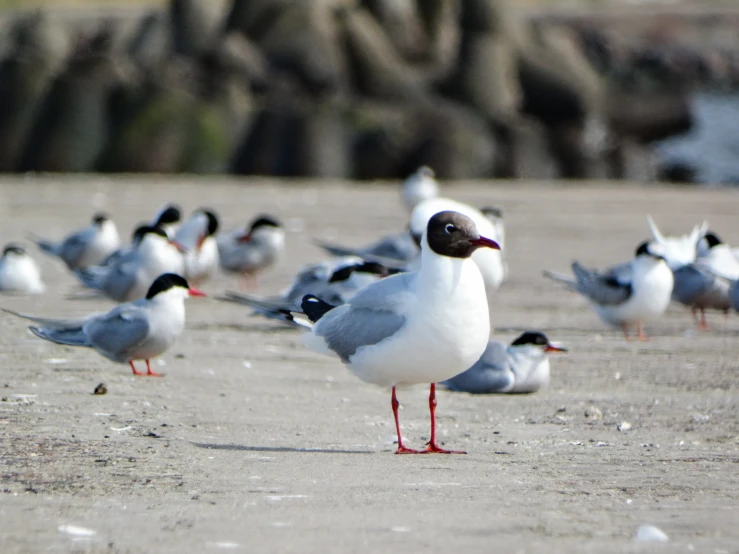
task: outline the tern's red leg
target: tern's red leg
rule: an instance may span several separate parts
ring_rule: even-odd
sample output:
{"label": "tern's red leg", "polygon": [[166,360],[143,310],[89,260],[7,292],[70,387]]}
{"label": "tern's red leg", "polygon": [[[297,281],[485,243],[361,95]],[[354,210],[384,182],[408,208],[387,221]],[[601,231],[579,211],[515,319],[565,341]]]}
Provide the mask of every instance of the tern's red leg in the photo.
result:
{"label": "tern's red leg", "polygon": [[436,418],[435,414],[437,403],[435,392],[436,388],[435,383],[431,383],[429,397],[429,405],[431,420],[431,436],[425,452],[431,453],[454,454],[467,454],[463,451],[455,451],[443,449],[439,447],[436,441]]}
{"label": "tern's red leg", "polygon": [[710,326],[706,319],[705,313],[705,309],[703,308],[699,308],[700,314],[700,319],[698,323],[698,327],[702,330],[706,330],[710,329]]}
{"label": "tern's red leg", "polygon": [[129,363],[130,366],[134,375],[145,375],[144,373],[140,372],[137,371],[134,365],[133,360],[130,360]]}
{"label": "tern's red leg", "polygon": [[162,377],[163,375],[152,371],[150,365],[150,360],[146,358],[147,372],[146,376],[158,377]]}
{"label": "tern's red leg", "polygon": [[392,406],[397,434],[398,447],[395,454],[419,454],[424,452],[404,447],[402,439],[399,421],[398,412],[399,403],[396,396],[396,388],[394,385],[392,388],[391,407]]}
{"label": "tern's red leg", "polygon": [[629,328],[627,323],[622,323],[621,325],[623,333],[624,333],[624,337],[626,341],[630,341],[631,340],[629,334]]}
{"label": "tern's red leg", "polygon": [[642,322],[637,322],[637,337],[639,341],[643,341],[645,342],[650,340],[650,338],[645,334],[643,330],[643,326]]}

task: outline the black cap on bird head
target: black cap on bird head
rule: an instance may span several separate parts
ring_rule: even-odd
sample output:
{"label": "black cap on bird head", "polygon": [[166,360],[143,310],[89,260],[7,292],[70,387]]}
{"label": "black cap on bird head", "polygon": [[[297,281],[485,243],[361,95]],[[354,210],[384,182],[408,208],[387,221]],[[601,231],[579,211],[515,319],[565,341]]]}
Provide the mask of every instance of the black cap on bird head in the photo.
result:
{"label": "black cap on bird head", "polygon": [[454,211],[443,211],[434,215],[429,221],[427,227],[427,242],[432,251],[442,256],[457,258],[469,258],[476,249],[484,247],[500,250],[500,246],[494,241],[488,238],[480,236],[474,223],[470,218]]}
{"label": "black cap on bird head", "polygon": [[707,231],[703,237],[707,244],[708,250],[716,246],[723,244],[721,240],[715,233],[711,231]]}
{"label": "black cap on bird head", "polygon": [[145,236],[150,234],[159,236],[169,241],[169,237],[165,231],[159,226],[144,225],[137,228],[134,234],[134,239],[138,238],[138,242],[141,242]]}
{"label": "black cap on bird head", "polygon": [[635,257],[644,256],[649,256],[656,259],[662,260],[666,260],[664,254],[664,250],[660,244],[648,241],[643,241],[637,248],[635,252]]}
{"label": "black cap on bird head", "polygon": [[418,174],[424,177],[430,178],[434,178],[435,174],[434,170],[430,167],[425,165],[420,167],[419,167],[417,171]]}
{"label": "black cap on bird head", "polygon": [[181,211],[179,207],[175,204],[167,204],[159,213],[154,224],[155,226],[164,225],[168,225],[178,223],[181,219]]}
{"label": "black cap on bird head", "polygon": [[158,294],[166,292],[174,288],[181,288],[188,291],[190,296],[205,296],[205,294],[198,290],[191,288],[185,278],[177,274],[171,273],[165,273],[156,278],[147,292],[146,299],[151,299],[157,296]]}
{"label": "black cap on bird head", "polygon": [[566,352],[568,351],[564,348],[551,343],[544,333],[533,331],[526,331],[511,343],[511,346],[524,346],[529,345],[541,347],[544,352]]}
{"label": "black cap on bird head", "polygon": [[281,224],[274,218],[268,215],[260,215],[252,221],[249,228],[249,232],[253,232],[257,229],[261,227],[269,227],[280,228]]}
{"label": "black cap on bird head", "polygon": [[10,253],[18,255],[26,255],[26,250],[22,246],[15,244],[11,243],[11,244],[6,245],[3,251],[3,257]]}
{"label": "black cap on bird head", "polygon": [[92,219],[92,223],[97,226],[101,226],[106,222],[110,220],[110,217],[105,213],[98,213],[94,215]]}
{"label": "black cap on bird head", "polygon": [[207,209],[200,209],[199,212],[205,215],[208,221],[207,234],[208,236],[212,236],[216,234],[218,230],[219,226],[219,221],[217,216],[213,210]]}

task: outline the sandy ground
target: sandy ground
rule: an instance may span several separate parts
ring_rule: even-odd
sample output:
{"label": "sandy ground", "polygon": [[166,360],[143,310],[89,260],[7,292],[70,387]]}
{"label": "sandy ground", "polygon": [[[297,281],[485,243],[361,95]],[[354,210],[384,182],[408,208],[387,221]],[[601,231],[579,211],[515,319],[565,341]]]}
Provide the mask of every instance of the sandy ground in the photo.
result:
{"label": "sandy ground", "polygon": [[[541,277],[542,268],[566,269],[573,256],[595,267],[628,258],[646,233],[645,214],[650,213],[669,231],[686,231],[705,217],[727,242],[739,243],[737,192],[601,185],[586,186],[479,184],[450,185],[447,194],[478,204],[503,206],[507,219],[510,278],[493,299],[495,335],[507,341],[525,329],[539,329],[570,347],[570,354],[554,359],[551,389],[528,396],[477,396],[440,392],[439,411],[443,443],[470,452],[465,456],[395,456],[389,392],[357,381],[338,361],[305,351],[296,332],[249,315],[248,310],[210,298],[189,301],[186,333],[156,367],[167,374],[164,379],[140,378],[87,350],[56,346],[32,337],[21,320],[0,314],[0,544],[3,552],[369,552],[458,551],[473,552],[736,552],[739,544],[739,409],[737,317],[712,316],[713,331],[696,334],[688,312],[677,307],[651,326],[652,343],[626,343],[619,333],[604,328],[582,300]],[[96,207],[111,211],[125,234],[167,200],[178,200],[188,211],[206,203],[221,212],[226,227],[239,226],[261,211],[274,212],[289,225],[288,258],[260,282],[264,293],[278,291],[301,264],[323,257],[310,238],[337,238],[356,245],[406,224],[393,187],[231,180],[55,178],[27,178],[0,182],[0,239],[20,241],[29,230],[54,237],[85,223]],[[50,289],[42,298],[1,298],[3,307],[48,315],[78,315],[112,306],[104,300],[72,300],[65,297],[79,289],[60,264],[36,252]],[[421,446],[428,432],[425,388],[401,391],[402,421],[410,445]],[[671,537],[667,546],[633,542],[641,524],[655,524]],[[203,287],[215,296],[236,283],[223,275]],[[109,394],[93,396],[94,387],[105,382]]]}

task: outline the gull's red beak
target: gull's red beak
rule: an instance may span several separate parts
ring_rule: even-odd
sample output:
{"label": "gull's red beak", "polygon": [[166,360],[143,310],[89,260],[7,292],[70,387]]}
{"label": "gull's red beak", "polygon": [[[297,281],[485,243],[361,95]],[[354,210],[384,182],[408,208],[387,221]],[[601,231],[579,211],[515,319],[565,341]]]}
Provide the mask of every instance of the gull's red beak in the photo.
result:
{"label": "gull's red beak", "polygon": [[189,288],[188,291],[189,292],[189,296],[194,297],[206,297],[207,295],[203,292],[198,289],[194,288]]}
{"label": "gull's red beak", "polygon": [[183,246],[183,245],[176,241],[172,240],[170,240],[170,244],[176,248],[179,252],[184,253],[188,250]]}
{"label": "gull's red beak", "polygon": [[471,240],[470,242],[475,245],[479,247],[485,247],[490,248],[496,250],[501,250],[499,244],[493,240],[485,237],[480,236],[479,238]]}
{"label": "gull's red beak", "polygon": [[247,242],[251,240],[251,234],[250,232],[246,232],[236,238],[237,242],[242,243],[243,243]]}
{"label": "gull's red beak", "polygon": [[559,345],[550,343],[550,344],[546,345],[544,349],[545,352],[557,352],[564,353],[568,351],[567,349]]}

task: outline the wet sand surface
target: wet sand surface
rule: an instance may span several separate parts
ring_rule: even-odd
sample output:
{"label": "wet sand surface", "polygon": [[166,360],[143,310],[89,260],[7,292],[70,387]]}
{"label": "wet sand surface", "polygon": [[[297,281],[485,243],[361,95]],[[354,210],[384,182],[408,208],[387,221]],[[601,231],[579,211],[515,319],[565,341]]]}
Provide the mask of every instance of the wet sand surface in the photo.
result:
{"label": "wet sand surface", "polygon": [[[626,343],[620,333],[604,327],[582,299],[540,276],[543,268],[567,271],[573,257],[595,268],[626,259],[648,232],[644,216],[650,212],[665,232],[685,232],[705,218],[728,243],[739,244],[737,192],[601,184],[581,185],[462,183],[444,188],[447,195],[479,205],[499,205],[505,210],[510,277],[491,301],[496,338],[509,341],[525,329],[539,329],[571,349],[553,360],[550,389],[527,396],[475,396],[441,391],[438,410],[441,438],[445,446],[469,451],[466,456],[395,456],[389,392],[360,382],[336,360],[303,350],[299,333],[213,298],[236,285],[235,279],[221,275],[201,287],[214,297],[189,300],[186,332],[154,368],[167,374],[164,378],[141,378],[87,350],[54,345],[33,337],[22,320],[0,313],[0,542],[3,552],[413,552],[421,550],[463,552],[736,552],[739,541],[739,359],[739,318],[712,313],[710,332],[697,332],[687,310],[672,306],[664,318],[648,326],[651,343]],[[23,240],[27,230],[54,238],[86,223],[97,208],[111,212],[125,235],[166,201],[178,201],[188,212],[205,204],[220,212],[225,229],[240,226],[260,212],[274,213],[288,225],[287,258],[260,279],[260,293],[278,292],[303,263],[323,259],[313,237],[360,245],[382,234],[402,230],[406,222],[394,186],[222,179],[47,177],[0,181],[0,240]],[[113,307],[107,300],[66,298],[81,291],[61,263],[43,256],[24,240],[41,264],[49,291],[40,298],[1,297],[3,307],[42,315],[80,315]],[[428,439],[427,390],[423,387],[400,391],[401,419],[409,445],[419,447]],[[633,542],[641,524],[655,524],[671,538],[667,546]],[[91,394],[101,381],[109,390],[103,397]]]}

